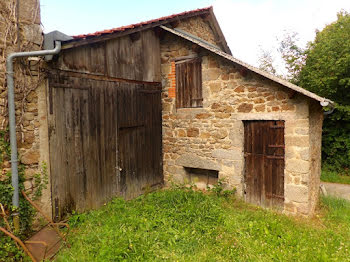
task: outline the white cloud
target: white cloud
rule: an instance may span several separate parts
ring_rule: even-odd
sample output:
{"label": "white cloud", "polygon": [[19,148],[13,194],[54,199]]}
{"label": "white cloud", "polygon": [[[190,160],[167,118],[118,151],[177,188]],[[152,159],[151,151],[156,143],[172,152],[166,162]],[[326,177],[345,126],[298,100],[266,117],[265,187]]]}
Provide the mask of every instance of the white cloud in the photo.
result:
{"label": "white cloud", "polygon": [[246,62],[257,65],[260,46],[264,49],[275,50],[279,47],[276,40],[277,37],[281,38],[285,30],[290,31],[294,31],[299,34],[300,42],[303,45],[315,38],[315,29],[322,29],[326,25],[336,20],[336,14],[342,9],[350,12],[350,0],[296,0],[292,1],[280,0],[256,0],[252,1],[240,0],[215,0],[213,5],[215,14],[219,22],[228,43],[234,56]]}

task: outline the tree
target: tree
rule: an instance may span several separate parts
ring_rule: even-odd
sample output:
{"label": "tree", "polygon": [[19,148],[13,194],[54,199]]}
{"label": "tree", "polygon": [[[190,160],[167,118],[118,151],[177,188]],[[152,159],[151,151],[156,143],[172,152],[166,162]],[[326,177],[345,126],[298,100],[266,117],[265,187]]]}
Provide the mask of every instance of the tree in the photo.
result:
{"label": "tree", "polygon": [[[258,59],[259,67],[262,70],[277,76],[294,83],[298,81],[300,72],[305,63],[306,53],[306,49],[298,46],[298,33],[286,31],[283,36],[282,40],[277,39],[279,47],[275,52],[280,56],[281,60],[279,73],[278,74],[275,65],[277,64],[274,59],[272,50],[267,50],[260,48],[260,55]],[[286,69],[282,71],[281,66]]]}
{"label": "tree", "polygon": [[298,84],[303,87],[322,96],[329,98],[343,105],[350,105],[350,14],[344,11],[338,13],[337,21],[325,27],[322,31],[318,32],[314,41],[306,52],[307,57],[305,64],[300,73]]}
{"label": "tree", "polygon": [[[287,32],[279,44],[279,52],[286,68],[287,74],[284,78],[321,96],[331,99],[337,103],[336,110],[330,115],[325,118],[323,130],[322,149],[323,164],[326,169],[332,169],[339,172],[350,174],[350,14],[342,10],[337,17],[337,21],[328,25],[321,31],[316,31],[316,39],[305,48],[298,47],[298,34],[294,32]],[[262,54],[259,59],[260,69],[267,71],[276,75],[276,71],[273,65],[274,62],[270,52],[262,50]]]}
{"label": "tree", "polygon": [[322,150],[324,163],[326,167],[341,172],[350,173],[350,14],[342,10],[338,15],[337,21],[325,27],[322,31],[318,32],[315,39],[310,45],[306,53],[307,57],[304,65],[301,69],[297,83],[300,86],[318,94],[319,95],[331,99],[337,103],[336,111],[325,119],[323,137],[323,146]]}
{"label": "tree", "polygon": [[299,39],[298,38],[298,33],[294,32],[286,32],[283,38],[280,43],[279,51],[284,62],[287,72],[286,79],[295,84],[299,79],[299,75],[305,63],[306,55],[306,49],[299,47],[297,43]]}
{"label": "tree", "polygon": [[259,66],[259,70],[260,69],[271,74],[276,75],[276,70],[273,64],[274,64],[274,60],[272,56],[271,51],[265,50],[264,51],[261,47],[260,53],[261,53],[258,59]]}

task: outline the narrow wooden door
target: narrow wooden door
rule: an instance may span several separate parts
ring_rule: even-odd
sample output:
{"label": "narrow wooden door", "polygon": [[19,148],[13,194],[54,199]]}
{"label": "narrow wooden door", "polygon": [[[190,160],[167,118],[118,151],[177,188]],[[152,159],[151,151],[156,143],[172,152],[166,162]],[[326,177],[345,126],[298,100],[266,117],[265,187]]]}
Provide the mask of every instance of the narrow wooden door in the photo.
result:
{"label": "narrow wooden door", "polygon": [[244,146],[245,164],[245,196],[247,201],[253,203],[263,206],[270,207],[275,206],[282,207],[284,202],[284,154],[285,150],[284,139],[284,121],[244,121],[245,142]]}
{"label": "narrow wooden door", "polygon": [[135,197],[163,183],[162,168],[161,135],[161,92],[159,88],[153,88],[149,87],[146,89],[144,85],[128,85],[122,84],[118,91],[118,148],[120,179],[121,191],[125,198],[128,199]]}

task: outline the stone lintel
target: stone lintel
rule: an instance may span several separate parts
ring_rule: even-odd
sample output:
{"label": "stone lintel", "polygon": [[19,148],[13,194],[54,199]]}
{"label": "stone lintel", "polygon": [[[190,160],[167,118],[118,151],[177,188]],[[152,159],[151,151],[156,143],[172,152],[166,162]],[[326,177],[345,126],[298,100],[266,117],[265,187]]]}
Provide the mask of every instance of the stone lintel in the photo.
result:
{"label": "stone lintel", "polygon": [[192,168],[196,168],[214,170],[221,171],[221,168],[219,164],[211,160],[206,159],[198,156],[194,154],[184,154],[177,159],[175,163],[180,166]]}

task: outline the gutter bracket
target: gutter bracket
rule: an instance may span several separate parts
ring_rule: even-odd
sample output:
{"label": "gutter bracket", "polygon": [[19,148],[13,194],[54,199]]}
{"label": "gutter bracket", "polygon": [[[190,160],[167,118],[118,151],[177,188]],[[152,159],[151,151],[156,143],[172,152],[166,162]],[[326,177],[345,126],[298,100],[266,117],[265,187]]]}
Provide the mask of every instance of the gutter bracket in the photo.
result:
{"label": "gutter bracket", "polygon": [[[74,38],[59,31],[55,30],[56,31],[53,31],[44,35],[44,50],[51,50],[55,48],[55,41],[61,41],[59,42],[71,40]],[[45,61],[50,61],[53,59],[53,55],[45,55]]]}
{"label": "gutter bracket", "polygon": [[335,107],[334,103],[329,101],[330,100],[324,99],[324,101],[321,101],[320,104],[323,108],[324,107],[330,106],[331,108],[330,110],[326,111],[325,111],[322,113],[326,116],[329,115],[333,113],[335,109]]}

